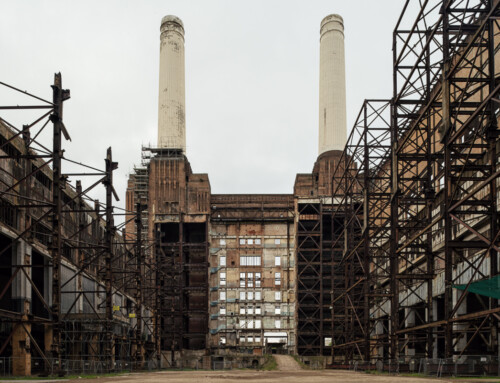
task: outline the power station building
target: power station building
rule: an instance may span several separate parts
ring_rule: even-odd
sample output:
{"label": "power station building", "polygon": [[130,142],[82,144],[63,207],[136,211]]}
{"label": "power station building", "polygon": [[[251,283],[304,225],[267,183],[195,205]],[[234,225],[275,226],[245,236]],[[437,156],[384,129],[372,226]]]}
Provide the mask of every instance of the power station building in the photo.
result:
{"label": "power station building", "polygon": [[[161,291],[161,350],[170,354],[167,359],[175,360],[175,351],[212,349],[218,352],[251,350],[255,355],[279,349],[284,352],[319,355],[331,344],[333,333],[330,308],[332,304],[331,283],[333,268],[333,257],[331,247],[331,180],[346,140],[345,79],[343,20],[339,15],[329,15],[321,22],[320,52],[319,156],[311,174],[297,174],[293,194],[274,195],[262,194],[211,194],[208,174],[194,174],[187,158],[185,137],[184,44],[184,25],[176,16],[164,16],[161,25],[158,147],[145,149],[148,159],[147,164],[130,176],[127,192],[127,209],[132,210],[141,197],[147,203],[149,240],[154,244],[153,256],[162,271],[158,284]],[[132,221],[130,231],[135,231]]]}
{"label": "power station building", "polygon": [[[124,225],[114,223],[113,170],[117,168],[108,149],[104,170],[91,175],[101,177],[90,187],[72,186],[67,178],[87,174],[62,172],[63,154],[60,143],[70,135],[62,122],[62,103],[69,98],[69,91],[62,89],[60,74],[55,77],[52,103],[35,96],[49,111],[34,122],[19,129],[0,118],[0,361],[9,373],[24,375],[39,371],[101,371],[166,367],[246,367],[262,361],[261,355],[280,352],[297,354],[304,363],[396,371],[418,371],[430,374],[498,374],[500,341],[499,272],[500,233],[499,206],[500,149],[498,121],[500,114],[500,0],[434,0],[419,3],[419,11],[413,14],[407,0],[393,33],[393,93],[389,99],[365,100],[349,136],[346,129],[344,39],[343,19],[337,15],[325,16],[320,25],[320,92],[318,112],[318,156],[310,174],[297,174],[291,194],[212,194],[208,174],[193,173],[186,150],[186,122],[183,21],[172,15],[161,20],[158,137],[156,146],[142,149],[143,161],[128,178]],[[36,147],[35,125],[53,123],[53,148]],[[85,193],[97,184],[106,188],[106,203],[90,200]],[[23,109],[18,105],[0,109]]]}

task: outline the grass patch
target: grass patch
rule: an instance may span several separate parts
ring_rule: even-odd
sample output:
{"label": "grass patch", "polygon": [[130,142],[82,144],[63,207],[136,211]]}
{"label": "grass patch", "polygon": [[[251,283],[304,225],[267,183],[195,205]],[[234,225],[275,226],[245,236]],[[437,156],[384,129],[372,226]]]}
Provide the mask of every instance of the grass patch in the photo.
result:
{"label": "grass patch", "polygon": [[260,370],[269,371],[277,370],[277,363],[273,355],[266,355],[266,360],[264,364],[259,368]]}
{"label": "grass patch", "polygon": [[300,358],[296,355],[292,355],[292,356],[297,363],[299,364],[302,369],[309,369],[309,366],[308,366],[300,360]]}

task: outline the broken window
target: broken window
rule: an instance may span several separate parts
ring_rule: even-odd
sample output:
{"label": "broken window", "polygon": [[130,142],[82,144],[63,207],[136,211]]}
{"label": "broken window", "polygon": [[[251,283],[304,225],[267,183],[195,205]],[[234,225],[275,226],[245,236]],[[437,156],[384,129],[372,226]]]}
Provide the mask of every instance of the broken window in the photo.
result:
{"label": "broken window", "polygon": [[255,287],[261,287],[261,273],[255,273]]}
{"label": "broken window", "polygon": [[253,287],[253,273],[247,273],[247,287]]}
{"label": "broken window", "polygon": [[240,287],[245,287],[245,273],[240,273]]}

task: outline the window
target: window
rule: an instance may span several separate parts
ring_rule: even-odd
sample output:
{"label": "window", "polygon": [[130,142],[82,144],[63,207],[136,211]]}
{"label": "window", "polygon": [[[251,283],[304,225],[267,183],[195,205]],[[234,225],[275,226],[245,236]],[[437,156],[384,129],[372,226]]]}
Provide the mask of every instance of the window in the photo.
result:
{"label": "window", "polygon": [[276,239],[275,239],[274,243],[275,241],[275,245],[280,245],[281,244],[281,240],[278,238]]}
{"label": "window", "polygon": [[281,256],[275,256],[275,266],[280,266],[281,264]]}
{"label": "window", "polygon": [[260,319],[256,319],[258,320],[255,320],[255,327],[256,329],[260,329],[261,327],[261,323],[262,323]]}
{"label": "window", "polygon": [[275,306],[275,313],[276,315],[280,315],[281,313],[281,311],[280,306]]}
{"label": "window", "polygon": [[276,272],[275,275],[275,285],[281,285],[281,274],[280,272]]}
{"label": "window", "polygon": [[253,343],[253,336],[248,336],[248,341],[249,343]]}
{"label": "window", "polygon": [[253,273],[247,273],[247,287],[253,287]]}
{"label": "window", "polygon": [[226,266],[226,256],[220,256],[219,265],[222,266]]}
{"label": "window", "polygon": [[240,266],[261,266],[261,257],[259,256],[240,256]]}
{"label": "window", "polygon": [[225,286],[226,284],[226,274],[225,272],[221,272],[220,275],[220,284],[221,286]]}
{"label": "window", "polygon": [[222,344],[226,344],[226,338],[225,337],[221,337],[220,339],[220,343]]}
{"label": "window", "polygon": [[254,240],[252,239],[248,239],[247,241],[248,245],[253,245],[254,244]]}
{"label": "window", "polygon": [[225,301],[226,299],[226,292],[224,291],[220,291],[220,295],[219,298],[221,301]]}
{"label": "window", "polygon": [[275,320],[275,327],[276,329],[280,329],[281,327],[281,321],[279,320]]}
{"label": "window", "polygon": [[253,306],[248,306],[247,309],[247,314],[248,314],[252,315],[254,312]]}
{"label": "window", "polygon": [[277,301],[281,301],[281,293],[282,292],[278,291],[276,292],[275,293],[275,300]]}
{"label": "window", "polygon": [[261,240],[262,239],[259,238],[255,239],[255,245],[261,245]]}
{"label": "window", "polygon": [[255,314],[260,315],[261,313],[261,308],[260,306],[256,306],[255,310]]}
{"label": "window", "polygon": [[245,273],[240,273],[240,287],[245,287]]}
{"label": "window", "polygon": [[246,292],[242,291],[240,293],[240,300],[243,301],[245,300],[245,293]]}
{"label": "window", "polygon": [[226,307],[224,306],[220,306],[220,314],[222,315],[226,315]]}
{"label": "window", "polygon": [[240,337],[240,343],[245,343],[246,340],[245,337]]}
{"label": "window", "polygon": [[247,294],[248,300],[253,300],[253,292],[249,291]]}
{"label": "window", "polygon": [[259,300],[263,299],[261,297],[261,293],[260,291],[256,291],[255,294],[255,300]]}
{"label": "window", "polygon": [[253,329],[254,327],[254,322],[253,320],[249,320],[248,323],[247,328]]}
{"label": "window", "polygon": [[226,246],[226,240],[224,239],[220,239],[220,244],[221,248],[222,246]]}
{"label": "window", "polygon": [[255,273],[255,287],[261,287],[261,273]]}
{"label": "window", "polygon": [[240,245],[244,245],[245,243],[245,239],[240,238],[239,243]]}
{"label": "window", "polygon": [[261,337],[255,337],[255,343],[260,343],[261,341]]}
{"label": "window", "polygon": [[245,308],[244,306],[240,306],[240,312],[239,310],[240,315],[244,315],[245,313]]}

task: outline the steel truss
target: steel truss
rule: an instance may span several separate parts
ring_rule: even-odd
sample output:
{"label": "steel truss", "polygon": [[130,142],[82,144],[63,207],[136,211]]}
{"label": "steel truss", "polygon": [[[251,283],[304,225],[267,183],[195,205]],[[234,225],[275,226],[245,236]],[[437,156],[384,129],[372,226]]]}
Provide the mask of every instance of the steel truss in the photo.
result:
{"label": "steel truss", "polygon": [[[338,203],[333,212],[333,218],[345,216],[345,220],[339,219],[338,240],[347,243],[335,274],[346,276],[334,290],[334,320],[340,330],[333,346],[336,361],[389,359],[407,362],[414,357],[456,357],[474,353],[498,355],[498,300],[468,292],[471,283],[498,275],[499,228],[498,223],[498,136],[499,90],[495,58],[500,49],[499,2],[491,0],[420,1],[416,18],[411,18],[408,11],[414,3],[407,0],[394,32],[393,46],[394,68],[394,95],[390,103],[366,101],[349,139],[333,180],[336,189],[333,194]],[[361,230],[359,240],[351,241],[357,230]]]}
{"label": "steel truss", "polygon": [[335,259],[333,298],[332,304],[335,327],[332,352],[335,361],[347,363],[352,359],[369,360],[372,355],[384,356],[389,347],[389,324],[387,318],[390,313],[391,283],[391,263],[389,241],[391,234],[390,206],[392,169],[390,165],[391,137],[390,121],[391,113],[390,101],[380,100],[368,100],[364,103],[349,137],[333,179],[333,198],[335,202],[332,214],[334,239],[333,248],[344,248],[341,256]]}
{"label": "steel truss", "polygon": [[[61,75],[55,74],[52,103],[4,83],[0,85],[40,101],[42,105],[0,106],[0,110],[45,109],[44,114],[33,122],[19,129],[2,119],[1,152],[0,209],[2,226],[10,236],[3,238],[0,256],[3,260],[1,270],[3,276],[10,276],[0,292],[0,317],[6,331],[0,337],[0,354],[10,357],[13,349],[12,343],[21,331],[23,337],[29,338],[28,355],[32,352],[45,360],[45,373],[64,373],[68,368],[68,360],[99,360],[102,364],[101,371],[115,370],[115,360],[129,360],[133,350],[135,367],[142,367],[145,359],[152,356],[145,354],[145,340],[143,332],[154,333],[153,310],[145,305],[148,284],[145,278],[149,265],[143,261],[144,245],[141,239],[141,225],[137,225],[137,232],[126,238],[118,233],[123,225],[115,225],[114,217],[121,214],[114,211],[113,198],[118,199],[113,187],[113,173],[118,163],[113,162],[111,148],[107,152],[104,171],[64,158],[63,139],[71,139],[63,121],[63,102],[69,99],[69,91],[63,89]],[[49,149],[36,139],[50,122],[53,126],[53,146]],[[106,191],[106,201],[104,205],[90,199],[88,192],[103,184]],[[21,302],[14,302],[10,296],[24,278],[30,292],[25,291]],[[96,181],[84,190],[79,180],[74,188],[68,181],[68,177],[97,177]],[[84,167],[83,173],[63,173],[64,161]],[[139,220],[142,209],[138,208],[132,219]],[[32,250],[15,256],[26,245]]]}
{"label": "steel truss", "polygon": [[176,354],[189,349],[206,349],[206,329],[208,325],[208,272],[209,268],[208,259],[209,252],[208,235],[208,224],[204,222],[191,231],[193,224],[184,222],[183,214],[179,214],[179,222],[165,224],[155,223],[155,232],[156,240],[155,244],[156,262],[156,285],[158,289],[157,303],[159,320],[159,341],[161,350],[170,351],[170,359],[166,362],[175,367],[178,363]]}

